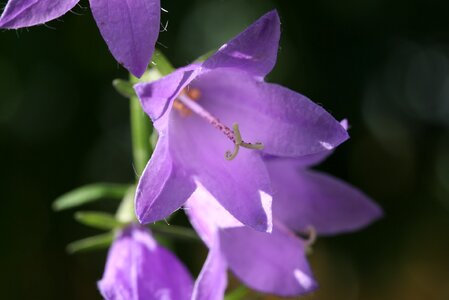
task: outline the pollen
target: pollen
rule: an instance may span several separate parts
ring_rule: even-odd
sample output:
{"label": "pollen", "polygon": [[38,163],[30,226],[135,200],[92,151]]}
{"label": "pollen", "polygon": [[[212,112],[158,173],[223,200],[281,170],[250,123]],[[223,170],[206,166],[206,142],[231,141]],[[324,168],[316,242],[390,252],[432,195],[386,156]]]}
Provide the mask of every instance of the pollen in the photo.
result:
{"label": "pollen", "polygon": [[[186,96],[192,100],[196,102],[200,99],[201,95],[201,91],[199,89],[190,87],[185,87],[181,93],[181,95]],[[180,116],[186,117],[191,116],[192,112],[186,105],[176,98],[172,106],[182,115]]]}

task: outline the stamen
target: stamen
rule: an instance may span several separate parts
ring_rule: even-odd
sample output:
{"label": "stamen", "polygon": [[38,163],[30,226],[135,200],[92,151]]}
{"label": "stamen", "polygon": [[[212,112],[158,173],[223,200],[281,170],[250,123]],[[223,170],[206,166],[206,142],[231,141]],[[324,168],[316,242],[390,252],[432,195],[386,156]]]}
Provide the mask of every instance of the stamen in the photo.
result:
{"label": "stamen", "polygon": [[[191,115],[192,111],[178,99],[175,99],[173,106],[183,117],[187,117]],[[201,98],[201,93],[199,89],[195,88],[186,88],[182,90],[181,94],[185,95],[189,98],[194,101],[199,101],[200,96]]]}
{"label": "stamen", "polygon": [[237,155],[241,146],[248,149],[261,150],[265,147],[261,142],[252,143],[248,143],[243,141],[239,128],[238,124],[236,123],[233,124],[233,131],[227,126],[219,121],[219,119],[212,115],[196,102],[200,95],[200,91],[197,89],[192,89],[186,93],[182,92],[175,101],[179,101],[178,103],[191,112],[193,112],[205,119],[213,126],[220,131],[229,139],[234,143],[234,152],[226,151],[225,156],[226,160],[233,160]]}

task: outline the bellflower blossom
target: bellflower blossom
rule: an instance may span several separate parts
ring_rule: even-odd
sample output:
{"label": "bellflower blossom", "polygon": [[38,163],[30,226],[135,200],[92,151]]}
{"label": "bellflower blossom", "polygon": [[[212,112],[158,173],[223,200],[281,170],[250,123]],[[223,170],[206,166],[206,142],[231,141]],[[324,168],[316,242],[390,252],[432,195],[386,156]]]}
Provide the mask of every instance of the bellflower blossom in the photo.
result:
{"label": "bellflower blossom", "polygon": [[265,82],[263,78],[275,65],[280,33],[280,20],[275,10],[262,17],[240,34],[223,46],[213,55],[202,63],[195,63],[180,69],[157,81],[135,85],[135,89],[145,112],[151,117],[159,134],[159,139],[152,157],[141,176],[136,193],[136,215],[143,224],[163,219],[182,205],[194,191],[200,185],[214,196],[227,211],[244,224],[261,231],[272,231],[271,211],[272,193],[270,178],[262,154],[293,158],[329,150],[337,146],[348,138],[347,133],[330,114],[304,96],[281,86]]}
{"label": "bellflower blossom", "polygon": [[174,255],[156,243],[156,242],[145,228],[134,225],[127,228],[121,232],[110,248],[103,278],[98,283],[98,287],[103,297],[107,300],[134,299],[137,300],[158,300],[162,299],[171,300],[187,300],[191,299],[193,284],[193,280],[190,274]]}
{"label": "bellflower blossom", "polygon": [[[135,0],[131,1],[115,0],[90,0],[90,5],[93,15],[101,33],[115,59],[134,75],[139,77],[144,73],[153,53],[159,31],[160,21],[160,0]],[[60,17],[73,8],[80,0],[9,0],[0,18],[0,28],[7,29],[16,29],[41,24]]]}
{"label": "bellflower blossom", "polygon": [[[207,190],[199,186],[186,203],[186,211],[193,226],[208,247],[210,252],[195,285],[192,300],[222,300],[227,282],[227,268],[231,269],[240,280],[248,286],[258,291],[283,296],[293,296],[300,295],[313,291],[317,285],[306,259],[306,251],[315,234],[322,235],[329,235],[357,230],[377,219],[382,215],[381,209],[359,190],[331,176],[306,168],[323,160],[325,155],[321,154],[297,159],[268,158],[266,162],[273,186],[273,230],[271,234],[259,232],[246,227],[229,214]],[[297,236],[295,232],[310,235],[310,241]]]}

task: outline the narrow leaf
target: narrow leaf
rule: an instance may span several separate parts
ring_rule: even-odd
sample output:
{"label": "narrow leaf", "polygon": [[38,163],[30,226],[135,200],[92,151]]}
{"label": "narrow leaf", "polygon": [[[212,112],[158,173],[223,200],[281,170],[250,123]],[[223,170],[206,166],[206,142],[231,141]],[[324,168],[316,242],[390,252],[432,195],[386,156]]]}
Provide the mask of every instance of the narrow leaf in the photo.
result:
{"label": "narrow leaf", "polygon": [[107,233],[90,237],[76,241],[72,242],[73,243],[68,244],[66,249],[68,253],[72,254],[82,252],[86,252],[96,250],[104,249],[108,248],[111,244],[114,238],[113,232],[109,232]]}
{"label": "narrow leaf", "polygon": [[83,224],[94,228],[101,229],[109,230],[113,229],[120,228],[127,224],[116,219],[114,215],[102,212],[77,212],[75,215],[75,219],[79,222]]}
{"label": "narrow leaf", "polygon": [[98,183],[100,184],[93,184],[80,187],[65,194],[56,199],[53,205],[53,209],[58,211],[79,206],[88,203],[96,201],[103,198],[109,198],[120,199],[124,197],[129,186],[130,185],[116,184]]}

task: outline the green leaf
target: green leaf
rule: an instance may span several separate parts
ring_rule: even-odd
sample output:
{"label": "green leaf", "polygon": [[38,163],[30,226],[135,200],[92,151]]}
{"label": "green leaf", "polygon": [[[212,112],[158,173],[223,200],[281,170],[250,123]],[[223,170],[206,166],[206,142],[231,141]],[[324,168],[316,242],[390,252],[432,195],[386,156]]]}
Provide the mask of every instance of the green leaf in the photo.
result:
{"label": "green leaf", "polygon": [[109,198],[120,199],[124,197],[129,186],[130,185],[116,184],[99,183],[83,186],[71,191],[57,198],[53,204],[53,209],[58,211],[75,207],[88,203],[96,201],[103,198]]}
{"label": "green leaf", "polygon": [[86,252],[96,250],[105,249],[109,247],[114,239],[114,232],[109,232],[107,233],[90,237],[76,241],[72,242],[73,243],[68,244],[66,249],[68,253],[72,254],[82,252]]}
{"label": "green leaf", "polygon": [[120,228],[126,225],[128,223],[121,222],[115,218],[115,216],[107,213],[101,212],[77,212],[75,215],[75,219],[79,222],[83,224],[94,228],[101,229],[109,230],[113,229]]}
{"label": "green leaf", "polygon": [[226,295],[225,296],[224,300],[239,300],[244,298],[249,291],[245,286],[242,285],[238,287],[230,292]]}
{"label": "green leaf", "polygon": [[133,84],[131,82],[121,79],[114,79],[112,83],[113,87],[115,88],[118,93],[127,98],[132,98],[130,97],[136,96],[135,92],[133,88]]}
{"label": "green leaf", "polygon": [[152,60],[153,66],[159,71],[162,76],[165,76],[173,72],[175,69],[169,61],[163,54],[162,52],[156,49],[153,55]]}

